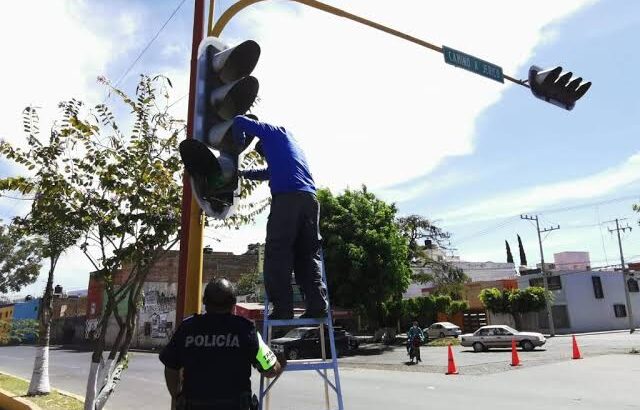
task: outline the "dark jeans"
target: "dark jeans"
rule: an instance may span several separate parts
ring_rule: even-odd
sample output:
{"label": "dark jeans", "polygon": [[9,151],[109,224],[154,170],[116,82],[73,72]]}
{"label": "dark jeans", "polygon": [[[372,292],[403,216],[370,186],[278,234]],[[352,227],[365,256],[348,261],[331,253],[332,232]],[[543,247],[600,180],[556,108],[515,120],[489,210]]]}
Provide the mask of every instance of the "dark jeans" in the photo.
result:
{"label": "dark jeans", "polygon": [[321,237],[319,231],[319,204],[315,195],[307,192],[295,192],[273,195],[267,227],[264,267],[265,286],[269,298],[278,312],[289,313],[293,310],[293,294],[291,284],[291,272],[295,273],[296,283],[300,286],[305,298],[307,310],[313,312],[327,310],[327,290],[321,276]]}

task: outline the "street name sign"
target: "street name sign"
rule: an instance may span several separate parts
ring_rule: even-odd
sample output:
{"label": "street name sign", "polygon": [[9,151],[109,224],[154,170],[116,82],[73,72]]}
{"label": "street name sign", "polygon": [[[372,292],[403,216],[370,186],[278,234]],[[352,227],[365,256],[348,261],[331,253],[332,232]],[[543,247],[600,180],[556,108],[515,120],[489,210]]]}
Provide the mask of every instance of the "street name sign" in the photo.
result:
{"label": "street name sign", "polygon": [[445,61],[447,63],[499,82],[504,83],[504,78],[503,71],[501,67],[478,58],[454,49],[444,46],[442,47]]}

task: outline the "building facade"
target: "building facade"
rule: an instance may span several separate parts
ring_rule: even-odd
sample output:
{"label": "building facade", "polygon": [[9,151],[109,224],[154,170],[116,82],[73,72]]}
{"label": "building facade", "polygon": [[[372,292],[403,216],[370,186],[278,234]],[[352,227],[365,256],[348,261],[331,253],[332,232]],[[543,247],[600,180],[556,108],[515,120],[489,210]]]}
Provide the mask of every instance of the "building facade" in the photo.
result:
{"label": "building facade", "polygon": [[40,298],[33,298],[29,299],[25,299],[24,301],[17,302],[15,303],[13,316],[14,320],[22,320],[31,319],[35,320],[38,316],[38,311],[40,304]]}
{"label": "building facade", "polygon": [[[549,289],[553,296],[553,307],[554,325],[557,333],[574,333],[628,329],[629,325],[628,320],[622,271],[586,271],[573,271],[553,272],[548,278]],[[627,285],[629,289],[632,309],[636,328],[640,326],[640,294],[637,280],[632,278]],[[543,286],[543,276],[539,274],[522,276],[518,280],[518,287],[525,288],[532,286]],[[547,312],[544,310],[537,313],[535,319],[527,321],[531,327],[536,327],[543,332],[548,331]]]}
{"label": "building facade", "polygon": [[[159,348],[165,345],[173,333],[176,317],[177,290],[179,259],[179,251],[170,251],[152,267],[148,274],[142,290],[142,304],[137,313],[136,329],[132,341],[132,347],[141,348]],[[238,255],[228,252],[211,252],[205,249],[203,257],[203,288],[210,279],[217,277],[225,277],[233,282],[237,282],[243,274],[261,272],[260,263],[263,258],[264,246],[257,244],[250,246],[244,254]],[[85,337],[89,338],[92,332],[96,329],[106,298],[104,284],[99,276],[91,273],[88,289],[87,312],[86,316]],[[117,324],[111,319],[107,335],[107,343],[113,342],[117,333]],[[125,282],[128,271],[126,267],[115,275],[114,281],[117,286]],[[119,305],[119,313],[125,316],[127,309],[126,300]]]}

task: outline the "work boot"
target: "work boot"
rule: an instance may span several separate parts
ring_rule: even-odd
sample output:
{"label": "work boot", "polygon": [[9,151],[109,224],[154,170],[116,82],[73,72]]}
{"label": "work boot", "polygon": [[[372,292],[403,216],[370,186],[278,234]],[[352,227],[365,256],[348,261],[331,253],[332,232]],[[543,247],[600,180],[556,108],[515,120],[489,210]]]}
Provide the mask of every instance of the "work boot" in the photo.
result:
{"label": "work boot", "polygon": [[268,315],[268,320],[286,320],[293,319],[293,311],[287,311],[279,309],[274,308],[271,314]]}

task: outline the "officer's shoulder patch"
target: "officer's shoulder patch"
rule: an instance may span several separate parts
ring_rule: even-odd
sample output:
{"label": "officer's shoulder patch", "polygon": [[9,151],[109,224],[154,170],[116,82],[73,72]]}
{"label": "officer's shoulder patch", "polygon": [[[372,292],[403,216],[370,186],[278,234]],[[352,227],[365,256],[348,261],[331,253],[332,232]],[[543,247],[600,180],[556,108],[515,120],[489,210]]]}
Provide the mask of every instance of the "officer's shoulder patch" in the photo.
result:
{"label": "officer's shoulder patch", "polygon": [[196,313],[183,319],[182,321],[183,323],[191,321],[195,318],[196,318],[201,315]]}

